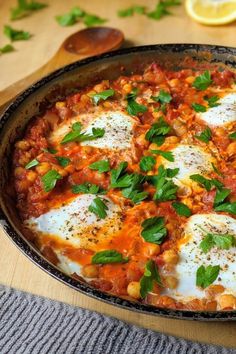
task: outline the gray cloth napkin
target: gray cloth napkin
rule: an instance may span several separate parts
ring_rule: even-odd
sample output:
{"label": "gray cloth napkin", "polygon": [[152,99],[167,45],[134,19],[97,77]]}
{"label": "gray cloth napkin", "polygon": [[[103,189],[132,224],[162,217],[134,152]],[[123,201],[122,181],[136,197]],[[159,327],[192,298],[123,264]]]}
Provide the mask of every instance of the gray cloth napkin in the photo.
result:
{"label": "gray cloth napkin", "polygon": [[0,353],[3,354],[70,354],[74,353],[83,354],[173,354],[236,354],[236,350],[190,342],[183,339],[177,338],[148,330],[124,323],[116,319],[107,317],[103,315],[80,308],[70,306],[62,303],[19,291],[0,285]]}

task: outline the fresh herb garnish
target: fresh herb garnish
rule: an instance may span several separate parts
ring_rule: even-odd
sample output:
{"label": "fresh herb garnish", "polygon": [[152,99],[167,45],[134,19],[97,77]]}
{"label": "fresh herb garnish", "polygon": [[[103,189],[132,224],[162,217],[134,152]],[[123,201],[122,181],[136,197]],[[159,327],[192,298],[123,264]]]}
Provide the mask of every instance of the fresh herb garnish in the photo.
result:
{"label": "fresh herb garnish", "polygon": [[141,170],[145,172],[151,171],[155,165],[156,161],[154,157],[150,156],[143,156],[140,161],[139,165]]}
{"label": "fresh herb garnish", "polygon": [[104,101],[110,97],[112,97],[115,93],[116,92],[112,89],[109,89],[92,95],[91,96],[95,105],[96,105],[102,100]]}
{"label": "fresh herb garnish", "polygon": [[43,187],[44,187],[45,192],[50,192],[56,185],[57,180],[61,179],[63,177],[55,170],[51,170],[46,173],[46,174],[42,176]]}
{"label": "fresh herb garnish", "polygon": [[89,140],[93,140],[101,137],[105,134],[105,130],[102,128],[92,128],[92,134],[89,134],[81,133],[81,125],[79,122],[72,124],[72,131],[65,135],[65,136],[61,142],[61,144],[65,144],[66,143],[75,141],[77,142],[81,142]]}
{"label": "fresh herb garnish", "polygon": [[121,253],[115,250],[103,250],[105,251],[101,251],[94,254],[92,258],[92,264],[101,264],[118,263],[125,263],[128,261],[128,257],[124,257]]}
{"label": "fresh herb garnish", "polygon": [[202,74],[195,78],[195,79],[192,85],[194,87],[198,90],[200,90],[202,91],[207,89],[212,83],[211,75],[210,71],[207,70]]}
{"label": "fresh herb garnish", "polygon": [[204,253],[208,253],[213,247],[216,247],[220,249],[224,249],[227,250],[236,245],[236,241],[234,235],[226,234],[207,233],[203,240],[201,242],[199,246],[202,250]]}
{"label": "fresh herb garnish", "polygon": [[235,140],[236,140],[236,132],[232,132],[234,133],[229,134],[229,138]]}
{"label": "fresh herb garnish", "polygon": [[178,215],[182,216],[189,217],[193,214],[192,213],[189,207],[185,204],[181,202],[173,202],[172,205]]}
{"label": "fresh herb garnish", "polygon": [[218,276],[220,271],[220,267],[219,265],[213,266],[209,265],[205,267],[203,265],[198,268],[196,276],[196,285],[204,289],[208,287],[210,285],[216,280]]}
{"label": "fresh herb garnish", "polygon": [[155,150],[151,150],[152,153],[157,154],[161,156],[167,160],[171,162],[174,162],[174,156],[172,152],[170,151]]}
{"label": "fresh herb garnish", "polygon": [[215,211],[226,212],[236,215],[236,202],[230,203],[231,202],[227,202],[225,203],[219,204],[218,206],[214,207],[214,209]]}
{"label": "fresh herb garnish", "polygon": [[125,171],[128,165],[128,163],[126,162],[121,162],[118,167],[117,169],[112,169],[111,172],[111,188],[122,188],[129,187],[131,179],[130,175],[128,175]]}
{"label": "fresh herb garnish", "polygon": [[212,135],[211,131],[209,127],[208,127],[203,131],[202,131],[200,135],[195,135],[195,137],[199,140],[204,142],[207,143],[211,140],[212,136]]}
{"label": "fresh herb garnish", "polygon": [[10,44],[8,44],[0,48],[0,54],[3,54],[11,52],[15,50],[15,48]]}
{"label": "fresh herb garnish", "polygon": [[70,158],[60,156],[56,156],[56,158],[59,164],[63,167],[65,167],[69,164],[70,164],[71,161]]}
{"label": "fresh herb garnish", "polygon": [[220,176],[222,176],[223,175],[215,165],[214,163],[211,163],[212,167],[214,171],[214,172]]}
{"label": "fresh herb garnish", "polygon": [[137,113],[143,113],[147,111],[147,107],[143,105],[136,102],[137,95],[138,91],[137,88],[134,88],[131,93],[130,93],[126,96],[127,102],[127,112],[131,115],[135,116],[139,114]]}
{"label": "fresh herb garnish", "polygon": [[83,193],[86,194],[104,194],[105,191],[98,186],[99,185],[88,183],[90,182],[85,182],[84,184],[80,184],[74,185],[72,187],[72,192],[75,194]]}
{"label": "fresh herb garnish", "polygon": [[32,35],[28,32],[22,30],[18,30],[14,29],[11,27],[7,25],[5,25],[4,28],[4,34],[12,41],[24,40],[28,40]]}
{"label": "fresh herb garnish", "polygon": [[145,6],[140,6],[136,5],[131,7],[130,7],[126,9],[121,10],[120,9],[117,13],[119,17],[129,17],[134,15],[135,13],[140,14],[145,14],[145,10],[146,10]]}
{"label": "fresh herb garnish", "polygon": [[89,211],[92,212],[97,215],[100,219],[105,219],[107,215],[108,206],[107,208],[107,206],[101,198],[97,197],[92,201],[92,202],[88,208]]}
{"label": "fresh herb garnish", "polygon": [[141,234],[145,241],[148,242],[156,244],[161,244],[166,236],[167,234],[167,230],[165,226],[165,221],[163,217],[153,217],[147,219],[143,221],[141,225],[143,229],[142,228]]}
{"label": "fresh herb garnish", "polygon": [[153,175],[151,180],[155,187],[156,187],[156,191],[153,197],[154,200],[162,201],[162,202],[171,200],[176,199],[176,193],[178,189],[178,188],[170,178],[169,179],[168,173],[168,169],[165,169],[163,165],[160,165],[158,169],[158,175],[154,176]]}
{"label": "fresh herb garnish", "polygon": [[167,92],[163,90],[160,90],[159,95],[157,96],[151,96],[151,100],[152,98],[155,102],[159,102],[163,104],[168,103],[170,103],[172,99],[171,95]]}
{"label": "fresh herb garnish", "polygon": [[24,17],[29,15],[34,11],[36,11],[44,8],[48,6],[47,4],[39,2],[33,0],[31,1],[23,0],[19,0],[17,1],[18,5],[17,7],[11,9],[11,20],[17,20]]}
{"label": "fresh herb garnish", "polygon": [[197,103],[193,103],[192,105],[192,109],[193,107],[194,111],[199,112],[206,112],[206,110],[207,110],[205,106],[202,105]]}
{"label": "fresh herb garnish", "polygon": [[147,14],[148,17],[155,20],[159,20],[163,17],[167,15],[171,15],[171,13],[169,10],[170,7],[180,5],[181,3],[181,1],[177,0],[160,0],[156,6],[155,10]]}
{"label": "fresh herb garnish", "polygon": [[97,161],[89,165],[89,168],[93,170],[97,170],[100,173],[102,173],[110,171],[110,165],[108,160],[99,160],[101,161]]}
{"label": "fresh herb garnish", "polygon": [[95,25],[99,25],[107,21],[105,20],[107,19],[103,19],[95,15],[87,13],[85,11],[78,7],[73,7],[70,12],[66,14],[58,16],[56,16],[56,21],[62,26],[70,26],[75,24],[80,21],[81,21],[88,27],[94,26]]}
{"label": "fresh herb garnish", "polygon": [[56,154],[57,152],[57,150],[52,148],[42,148],[42,151],[52,154]]}
{"label": "fresh herb garnish", "polygon": [[215,96],[207,97],[209,96],[204,96],[204,99],[208,102],[208,106],[212,108],[212,107],[216,107],[220,105],[220,103],[218,103],[218,102],[220,98],[221,97]]}
{"label": "fresh herb garnish", "polygon": [[216,179],[208,179],[199,174],[195,174],[190,176],[190,179],[202,185],[208,191],[209,191],[214,187],[218,188],[218,189],[223,187],[223,184],[219,181]]}
{"label": "fresh herb garnish", "polygon": [[233,202],[231,203],[224,200],[230,195],[231,191],[230,189],[224,188],[219,188],[216,193],[214,201],[214,210],[217,211],[232,213],[232,214],[236,215],[236,202]]}
{"label": "fresh herb garnish", "polygon": [[150,260],[146,263],[144,273],[140,281],[140,290],[141,298],[145,298],[149,292],[151,292],[153,289],[154,284],[156,283],[161,286],[163,286],[161,280],[158,269],[156,263],[152,260]]}
{"label": "fresh herb garnish", "polygon": [[25,169],[29,169],[33,167],[38,165],[39,163],[37,159],[34,159],[30,161],[25,167]]}
{"label": "fresh herb garnish", "polygon": [[167,122],[166,123],[162,117],[161,117],[157,123],[152,124],[151,128],[149,130],[146,134],[145,137],[145,139],[151,142],[155,143],[159,146],[160,146],[164,143],[165,139],[165,136],[169,133],[170,129],[170,127]]}

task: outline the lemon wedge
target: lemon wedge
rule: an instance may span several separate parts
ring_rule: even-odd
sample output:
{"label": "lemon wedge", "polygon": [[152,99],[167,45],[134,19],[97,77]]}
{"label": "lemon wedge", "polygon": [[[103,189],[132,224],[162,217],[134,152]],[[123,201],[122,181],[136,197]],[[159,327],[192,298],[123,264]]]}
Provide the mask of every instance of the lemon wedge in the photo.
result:
{"label": "lemon wedge", "polygon": [[236,0],[186,0],[185,4],[186,10],[190,17],[199,22],[206,25],[220,25],[229,23],[236,20]]}

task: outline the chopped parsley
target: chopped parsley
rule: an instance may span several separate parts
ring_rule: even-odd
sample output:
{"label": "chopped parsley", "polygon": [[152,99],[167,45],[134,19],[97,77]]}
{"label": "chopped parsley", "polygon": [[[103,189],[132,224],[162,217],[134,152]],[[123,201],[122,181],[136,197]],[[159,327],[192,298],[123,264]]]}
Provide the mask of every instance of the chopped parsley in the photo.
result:
{"label": "chopped parsley", "polygon": [[85,26],[90,27],[102,24],[108,20],[104,19],[103,19],[98,16],[93,14],[89,14],[79,7],[73,7],[70,12],[63,15],[57,16],[56,15],[56,20],[60,26],[71,26],[75,24],[80,21],[83,22]]}
{"label": "chopped parsley", "polygon": [[231,191],[230,189],[224,188],[219,188],[216,193],[214,201],[214,210],[216,211],[227,212],[236,215],[236,202],[233,202],[231,203],[224,200],[230,195]]}
{"label": "chopped parsley", "polygon": [[207,97],[209,96],[204,96],[204,99],[208,102],[208,106],[212,108],[215,107],[219,106],[221,104],[219,103],[218,102],[220,98],[219,96],[215,96]]}
{"label": "chopped parsley", "polygon": [[232,247],[236,245],[235,235],[226,234],[208,233],[207,232],[204,238],[201,242],[199,246],[204,253],[208,253],[213,247],[218,247],[216,248],[228,250]]}
{"label": "chopped parsley", "polygon": [[104,136],[105,132],[106,131],[102,128],[92,128],[92,134],[86,134],[81,132],[81,123],[77,122],[72,125],[72,131],[65,135],[66,136],[62,139],[61,144],[65,144],[66,143],[75,141],[78,142],[88,141],[96,139]]}
{"label": "chopped parsley", "polygon": [[105,219],[107,215],[108,206],[107,208],[107,206],[101,198],[97,197],[92,201],[92,202],[88,208],[89,211],[95,214],[101,219]]}
{"label": "chopped parsley", "polygon": [[118,263],[125,263],[128,261],[128,257],[124,257],[121,253],[115,250],[103,250],[105,251],[101,251],[94,254],[92,258],[92,264],[101,264]]}
{"label": "chopped parsley", "polygon": [[152,291],[155,283],[161,286],[163,286],[161,280],[158,269],[156,264],[153,260],[149,260],[146,264],[145,267],[144,274],[140,280],[140,290],[141,298],[145,298],[146,297],[148,293]]}
{"label": "chopped parsley", "polygon": [[28,40],[32,35],[28,32],[21,30],[17,30],[12,28],[11,26],[5,25],[4,28],[4,33],[12,42],[15,41],[24,40]]}
{"label": "chopped parsley", "polygon": [[208,287],[210,285],[216,280],[218,276],[220,271],[220,267],[219,265],[213,266],[209,265],[205,267],[202,265],[198,268],[196,276],[196,285],[204,289]]}
{"label": "chopped parsley", "polygon": [[156,191],[153,197],[154,200],[163,202],[171,200],[176,199],[176,193],[178,189],[178,188],[170,178],[168,175],[168,170],[171,170],[169,169],[165,169],[163,165],[160,165],[158,169],[158,175],[154,176],[153,175],[150,179],[156,188]]}
{"label": "chopped parsley", "polygon": [[159,102],[163,104],[168,103],[170,103],[172,99],[171,95],[167,92],[163,90],[160,90],[159,95],[157,96],[151,96],[151,100],[152,98],[155,102]]}
{"label": "chopped parsley", "polygon": [[74,194],[78,194],[82,193],[87,194],[104,194],[105,191],[98,186],[99,185],[88,183],[90,182],[86,182],[82,184],[77,184],[72,186],[72,191]]}
{"label": "chopped parsley", "polygon": [[141,170],[145,172],[151,171],[155,165],[156,161],[154,157],[150,156],[143,156],[140,161],[139,165]]}
{"label": "chopped parsley", "polygon": [[96,105],[102,100],[104,101],[108,99],[110,97],[114,96],[115,92],[113,89],[109,89],[92,95],[91,96],[94,103]]}
{"label": "chopped parsley", "polygon": [[190,176],[190,179],[200,184],[208,191],[215,187],[218,188],[218,189],[223,187],[223,185],[219,180],[215,179],[208,179],[199,174],[195,174]]}
{"label": "chopped parsley", "polygon": [[50,170],[44,175],[43,175],[41,179],[43,183],[43,185],[45,192],[50,192],[56,185],[57,180],[61,179],[63,177],[55,170]]}
{"label": "chopped parsley", "polygon": [[110,171],[110,165],[108,160],[99,160],[101,161],[97,161],[89,165],[89,168],[93,170],[97,170],[100,173],[102,173]]}
{"label": "chopped parsley", "polygon": [[169,133],[171,128],[170,127],[168,123],[164,121],[163,117],[162,117],[157,121],[159,122],[154,123],[146,134],[145,137],[145,139],[151,142],[155,143],[159,146],[160,146],[164,143],[165,139],[165,136]]}
{"label": "chopped parsley", "polygon": [[236,132],[232,132],[234,133],[229,134],[229,138],[235,140],[236,140]]}
{"label": "chopped parsley", "polygon": [[144,6],[140,6],[136,5],[122,10],[119,10],[117,13],[119,17],[128,17],[132,16],[136,13],[137,14],[145,14],[146,7]]}
{"label": "chopped parsley", "polygon": [[134,88],[131,93],[130,93],[126,96],[127,102],[127,112],[131,115],[135,116],[139,114],[137,113],[143,113],[147,111],[147,107],[143,105],[136,102],[137,95],[138,91],[137,88]]}
{"label": "chopped parsley", "polygon": [[199,112],[206,112],[207,108],[206,107],[202,105],[197,103],[193,103],[192,105],[192,109],[193,107],[194,111]]}
{"label": "chopped parsley", "polygon": [[211,163],[213,169],[215,173],[219,175],[220,176],[222,176],[222,174],[219,170],[214,164],[215,163]]}
{"label": "chopped parsley", "polygon": [[156,6],[156,8],[152,11],[147,14],[148,17],[155,20],[159,20],[163,17],[167,15],[171,15],[171,13],[169,10],[170,7],[176,6],[181,4],[181,1],[179,0],[160,0]]}
{"label": "chopped parsley", "polygon": [[178,215],[182,216],[189,217],[193,214],[192,213],[189,207],[185,204],[181,202],[173,202],[172,205]]}
{"label": "chopped parsley", "polygon": [[38,165],[39,163],[37,159],[34,159],[30,161],[25,167],[25,169],[29,169]]}
{"label": "chopped parsley", "polygon": [[158,245],[162,243],[167,234],[167,230],[165,226],[165,221],[163,217],[153,217],[147,219],[143,221],[141,225],[142,227],[141,235],[146,242],[155,243],[153,244],[158,244]]}
{"label": "chopped parsley", "polygon": [[207,70],[202,74],[195,78],[194,82],[193,82],[192,86],[198,90],[200,90],[202,91],[207,89],[212,83],[212,81],[210,71]]}
{"label": "chopped parsley", "polygon": [[33,12],[39,10],[40,10],[48,6],[47,4],[39,2],[33,0],[29,1],[25,0],[19,0],[17,1],[18,5],[17,7],[11,9],[11,20],[17,20],[29,15]]}
{"label": "chopped parsley", "polygon": [[171,162],[174,162],[174,156],[172,152],[170,151],[155,150],[151,150],[152,153],[157,154],[161,156],[167,160]]}
{"label": "chopped parsley", "polygon": [[70,158],[60,156],[56,156],[56,158],[58,162],[62,167],[66,167],[67,165],[71,163],[71,162]]}
{"label": "chopped parsley", "polygon": [[199,140],[204,142],[207,143],[211,140],[212,136],[212,135],[211,131],[209,127],[208,127],[203,131],[202,131],[200,135],[195,135],[195,137]]}
{"label": "chopped parsley", "polygon": [[3,54],[11,52],[15,50],[15,48],[10,44],[8,44],[0,48],[0,54]]}

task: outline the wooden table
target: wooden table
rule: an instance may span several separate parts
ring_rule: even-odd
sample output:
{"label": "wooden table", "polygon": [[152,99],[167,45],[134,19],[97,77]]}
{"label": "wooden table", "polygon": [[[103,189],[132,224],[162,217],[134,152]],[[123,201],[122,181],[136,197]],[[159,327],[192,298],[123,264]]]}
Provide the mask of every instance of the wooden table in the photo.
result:
{"label": "wooden table", "polygon": [[[117,17],[116,12],[119,9],[135,3],[142,3],[152,8],[155,2],[150,0],[141,1],[117,1],[95,0],[86,2],[78,0],[68,2],[61,0],[44,1],[51,5],[47,8],[19,21],[11,22],[13,27],[30,31],[35,35],[30,41],[15,42],[16,52],[0,56],[0,90],[29,74],[46,62],[55,52],[65,37],[82,27],[81,24],[65,28],[60,27],[54,19],[54,15],[63,14],[72,7],[81,5],[86,10],[109,19],[107,25],[119,28],[124,31],[127,41],[131,44],[135,45],[159,43],[173,43],[177,42],[214,44],[236,46],[236,28],[235,23],[228,26],[216,27],[204,27],[192,21],[186,15],[183,7],[173,9],[174,16],[169,16],[160,21],[153,21],[138,15],[131,18],[122,19]],[[140,314],[117,308],[95,300],[81,294],[58,282],[38,268],[24,256],[17,249],[0,229],[1,246],[0,251],[0,283],[30,292],[68,303],[104,313],[137,325],[170,334],[198,341],[223,345],[236,348],[236,323],[205,323],[174,320]],[[0,29],[5,24],[9,23],[9,8],[15,4],[15,0],[6,1],[0,0]],[[0,46],[6,44],[7,40],[1,36],[0,41]]]}

